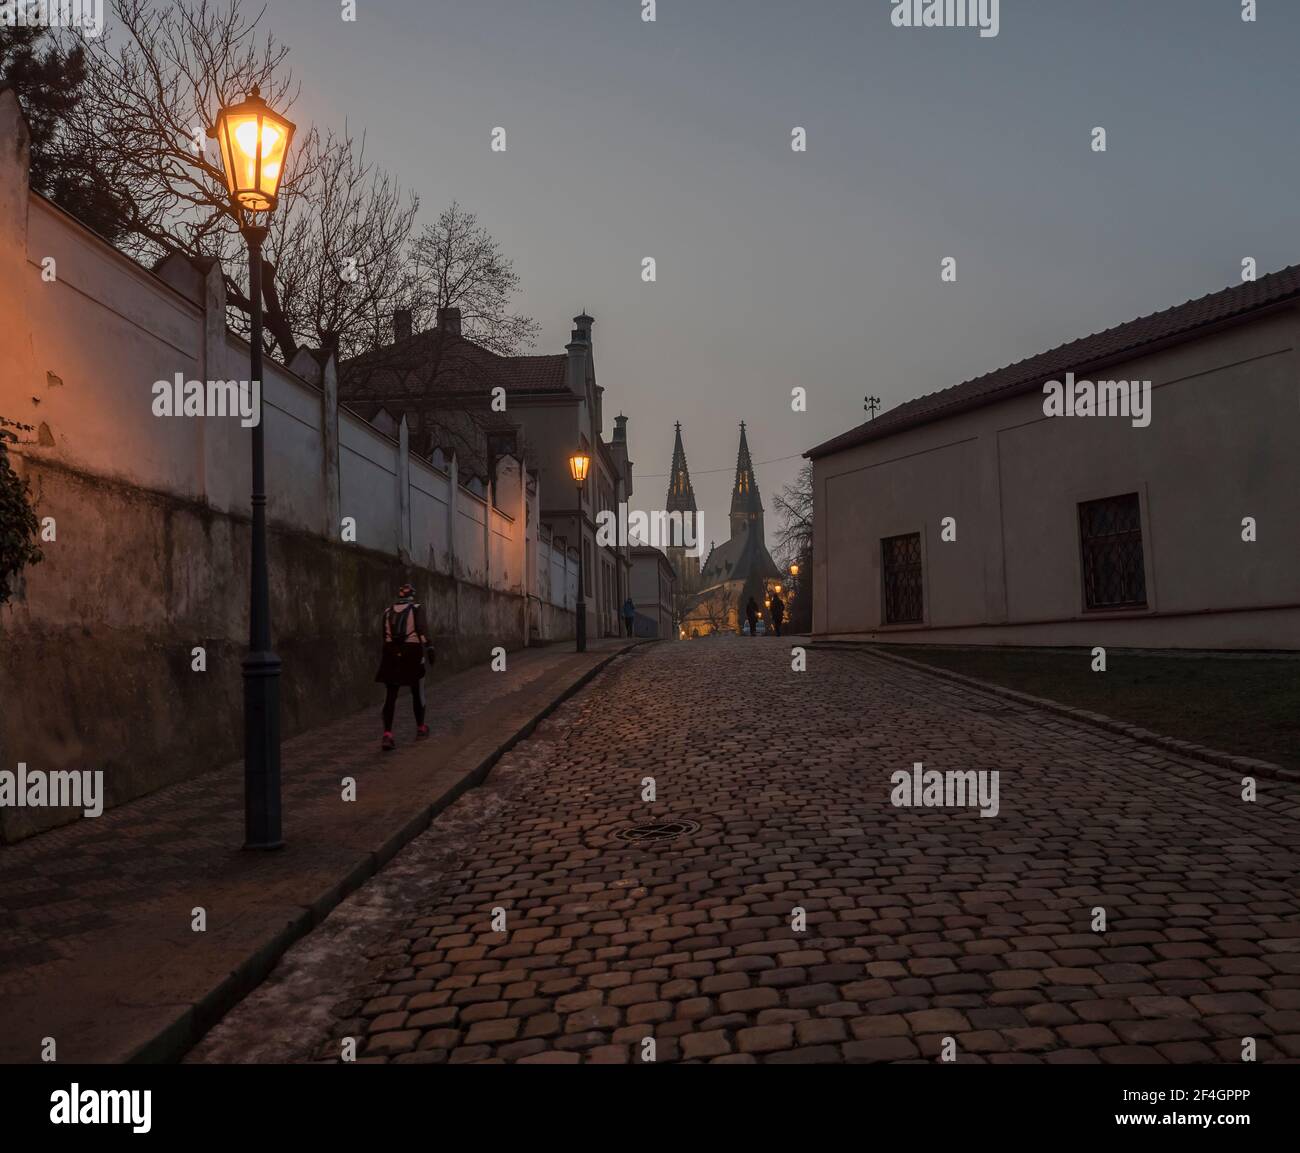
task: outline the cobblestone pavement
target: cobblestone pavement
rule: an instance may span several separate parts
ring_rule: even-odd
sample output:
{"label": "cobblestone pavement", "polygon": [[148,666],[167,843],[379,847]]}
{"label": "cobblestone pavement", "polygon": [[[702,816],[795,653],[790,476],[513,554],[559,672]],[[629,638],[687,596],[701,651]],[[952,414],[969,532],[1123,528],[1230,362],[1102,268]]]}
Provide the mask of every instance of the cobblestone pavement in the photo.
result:
{"label": "cobblestone pavement", "polygon": [[[638,1062],[652,1036],[657,1061],[808,1062],[939,1060],[945,1037],[955,1039],[958,1062],[1241,1062],[1246,1037],[1262,1062],[1300,1058],[1300,813],[1295,786],[1262,780],[1251,804],[1232,773],[863,654],[810,651],[808,672],[791,672],[789,644],[766,638],[732,638],[653,646],[621,659],[503,760],[486,786],[453,806],[482,805],[482,819],[402,923],[371,939],[364,969],[336,982],[330,1027],[303,1039],[305,1058],[338,1059],[342,1037],[357,1037],[360,1059],[406,1062]],[[890,775],[921,760],[927,769],[998,770],[1001,810],[989,819],[974,809],[892,807]],[[700,825],[673,842],[629,845],[614,836],[628,825],[676,819]],[[642,802],[643,778],[654,777],[657,801]],[[507,932],[493,932],[493,908],[506,910]],[[807,910],[806,932],[791,927],[795,906]],[[1105,909],[1106,931],[1092,931],[1095,908]]]}
{"label": "cobblestone pavement", "polygon": [[[0,995],[17,996],[61,977],[72,960],[98,951],[104,936],[129,931],[143,910],[181,903],[188,908],[207,880],[222,873],[239,853],[243,822],[243,763],[232,763],[105,812],[99,819],[79,821],[0,848]],[[378,751],[379,705],[375,705],[285,741],[282,747],[283,801],[287,829],[321,796],[338,797],[337,783],[345,774],[364,783],[370,774],[384,772],[387,763]],[[507,674],[493,673],[485,666],[431,682],[429,723],[435,740],[449,741],[484,714],[549,679],[571,654],[566,645],[514,653]],[[408,697],[403,693],[396,718],[399,747],[408,748],[415,734]],[[593,652],[622,642],[592,641]]]}

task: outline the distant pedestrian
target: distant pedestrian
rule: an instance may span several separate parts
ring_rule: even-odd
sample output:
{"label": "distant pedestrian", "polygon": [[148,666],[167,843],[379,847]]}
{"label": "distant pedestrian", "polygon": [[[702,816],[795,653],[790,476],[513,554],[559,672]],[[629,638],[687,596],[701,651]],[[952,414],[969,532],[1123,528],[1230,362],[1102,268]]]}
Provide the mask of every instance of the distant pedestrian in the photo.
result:
{"label": "distant pedestrian", "polygon": [[626,635],[630,638],[633,634],[633,630],[635,614],[635,605],[630,595],[625,601],[622,607],[622,614],[626,628]]}
{"label": "distant pedestrian", "polygon": [[785,611],[785,607],[783,602],[778,594],[774,593],[771,599],[770,608],[770,613],[775,635],[780,636]]}
{"label": "distant pedestrian", "polygon": [[757,631],[758,607],[753,597],[751,596],[746,607],[746,615],[749,627],[749,635],[753,636],[757,636]]}
{"label": "distant pedestrian", "polygon": [[403,584],[398,591],[397,599],[383,614],[383,647],[381,664],[374,680],[386,686],[386,697],[383,709],[383,733],[381,748],[387,752],[395,747],[393,730],[395,707],[401,687],[410,686],[417,728],[417,740],[429,737],[429,728],[425,721],[426,708],[423,686],[426,658],[433,663],[433,649],[429,642],[423,607],[415,598],[413,585]]}

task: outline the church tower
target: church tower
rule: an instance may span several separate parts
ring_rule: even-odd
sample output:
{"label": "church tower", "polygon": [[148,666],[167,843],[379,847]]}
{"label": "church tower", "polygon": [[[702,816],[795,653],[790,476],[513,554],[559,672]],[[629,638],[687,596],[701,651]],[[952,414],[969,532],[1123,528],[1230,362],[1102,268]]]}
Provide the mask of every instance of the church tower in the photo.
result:
{"label": "church tower", "polygon": [[757,531],[759,541],[764,540],[763,511],[747,440],[745,422],[740,422],[740,440],[730,513],[730,534],[732,539],[743,538],[747,532]]}
{"label": "church tower", "polygon": [[[675,537],[665,550],[677,578],[679,593],[693,592],[698,588],[700,561],[698,554],[699,520],[695,497],[687,466],[681,434],[681,424],[677,421],[674,449],[665,509],[669,513],[680,513],[684,532],[682,540]],[[688,543],[692,546],[688,552]]]}

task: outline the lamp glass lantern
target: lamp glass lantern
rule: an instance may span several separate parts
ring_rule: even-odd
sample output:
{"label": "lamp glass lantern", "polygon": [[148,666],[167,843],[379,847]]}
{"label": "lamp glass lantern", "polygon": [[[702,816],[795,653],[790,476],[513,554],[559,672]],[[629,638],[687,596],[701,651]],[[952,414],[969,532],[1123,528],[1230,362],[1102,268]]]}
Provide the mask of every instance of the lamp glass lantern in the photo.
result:
{"label": "lamp glass lantern", "polygon": [[580,486],[584,484],[588,474],[590,463],[590,456],[582,451],[577,451],[569,457],[569,464],[572,477],[575,483]]}
{"label": "lamp glass lantern", "polygon": [[249,96],[241,103],[220,109],[214,131],[220,147],[226,180],[232,200],[248,212],[269,212],[275,208],[289,147],[296,126],[286,118],[272,111],[255,85]]}

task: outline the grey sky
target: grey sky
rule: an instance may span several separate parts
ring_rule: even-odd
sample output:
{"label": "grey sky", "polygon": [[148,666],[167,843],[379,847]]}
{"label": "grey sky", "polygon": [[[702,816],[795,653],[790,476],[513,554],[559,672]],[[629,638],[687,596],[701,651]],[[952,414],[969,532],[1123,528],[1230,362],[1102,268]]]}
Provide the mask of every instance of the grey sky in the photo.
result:
{"label": "grey sky", "polygon": [[[1293,262],[1300,250],[1299,3],[1260,0],[1258,23],[1242,23],[1238,0],[1001,0],[999,36],[981,39],[974,30],[893,28],[887,0],[659,0],[656,24],[642,22],[640,0],[357,0],[358,21],[344,24],[332,0],[270,0],[268,22],[289,46],[303,89],[298,118],[367,130],[369,155],[421,195],[428,220],[454,197],[476,212],[513,259],[523,281],[522,307],[543,324],[537,351],[561,351],[578,308],[592,312],[598,377],[606,389],[606,418],[628,414],[639,508],[663,502],[674,420],[680,420],[708,538],[724,539],[739,420],[747,420],[755,461],[791,456],[861,421],[863,394],[879,394],[886,408],[1091,332],[1237,282],[1243,257],[1256,257],[1262,273]],[[757,469],[772,535],[772,497],[800,466],[797,458]],[[791,413],[790,389],[808,387],[809,412]],[[940,283],[940,260],[957,258],[957,284]],[[808,153],[790,151],[792,127],[808,129]],[[639,261],[655,257],[659,282],[642,284]],[[495,125],[508,129],[508,152],[489,151]],[[1105,126],[1110,150],[1092,153],[1090,131]]]}

